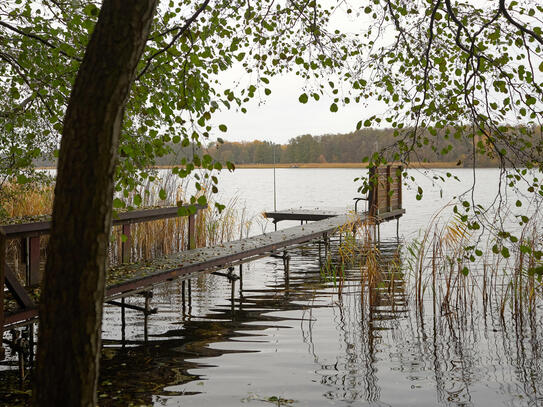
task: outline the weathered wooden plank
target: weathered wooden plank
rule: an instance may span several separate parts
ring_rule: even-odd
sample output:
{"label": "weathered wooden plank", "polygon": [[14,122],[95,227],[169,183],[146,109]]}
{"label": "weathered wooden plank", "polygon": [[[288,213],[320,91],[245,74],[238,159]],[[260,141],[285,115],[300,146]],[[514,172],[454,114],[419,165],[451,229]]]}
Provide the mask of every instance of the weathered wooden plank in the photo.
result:
{"label": "weathered wooden plank", "polygon": [[[113,226],[132,223],[137,223],[169,218],[177,217],[179,207],[165,207],[159,208],[137,210],[119,213],[117,217],[112,222]],[[10,224],[0,225],[0,229],[4,232],[7,238],[9,239],[46,234],[50,234],[51,222],[48,220],[34,222],[17,224]],[[206,208],[208,205],[195,205],[198,211]],[[184,205],[183,208],[188,208],[190,205]]]}

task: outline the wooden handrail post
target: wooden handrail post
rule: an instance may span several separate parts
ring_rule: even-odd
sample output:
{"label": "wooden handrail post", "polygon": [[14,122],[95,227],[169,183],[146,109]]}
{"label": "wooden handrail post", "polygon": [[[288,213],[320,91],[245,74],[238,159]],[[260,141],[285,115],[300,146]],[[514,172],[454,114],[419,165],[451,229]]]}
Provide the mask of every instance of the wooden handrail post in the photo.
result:
{"label": "wooden handrail post", "polygon": [[32,286],[41,283],[40,262],[40,236],[33,236],[28,238],[28,246],[29,254],[28,261],[29,259],[28,270],[28,285]]}
{"label": "wooden handrail post", "polygon": [[190,214],[188,217],[188,235],[187,248],[188,250],[195,249],[196,247],[196,237],[195,222],[195,218],[196,214]]}
{"label": "wooden handrail post", "polygon": [[121,259],[123,264],[126,264],[130,262],[131,239],[131,225],[129,224],[123,224],[122,227],[122,233],[125,237],[126,235],[126,240],[122,241],[121,246]]}
{"label": "wooden handrail post", "polygon": [[391,211],[392,210],[391,201],[391,167],[389,164],[386,169],[386,190],[387,196],[386,194],[387,206],[387,211]]}

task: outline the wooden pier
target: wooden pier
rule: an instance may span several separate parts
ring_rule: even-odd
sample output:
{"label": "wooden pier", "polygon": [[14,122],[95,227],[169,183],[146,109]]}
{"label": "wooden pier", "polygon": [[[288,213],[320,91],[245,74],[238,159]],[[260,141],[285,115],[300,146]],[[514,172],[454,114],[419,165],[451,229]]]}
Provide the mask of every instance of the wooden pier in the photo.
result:
{"label": "wooden pier", "polygon": [[[151,313],[149,309],[150,291],[157,285],[176,279],[189,280],[200,273],[209,272],[230,267],[284,251],[289,248],[316,239],[322,239],[326,242],[331,235],[339,231],[350,231],[362,222],[369,222],[375,225],[388,220],[398,219],[406,212],[401,207],[401,193],[388,190],[389,197],[399,196],[391,206],[390,199],[375,199],[379,194],[370,194],[369,201],[370,211],[355,212],[309,209],[291,209],[266,213],[276,226],[278,222],[285,220],[301,221],[300,225],[210,247],[195,248],[195,218],[202,207],[197,207],[188,218],[188,250],[142,262],[128,263],[131,238],[130,224],[176,217],[179,211],[177,207],[159,208],[122,213],[112,223],[121,226],[123,233],[127,238],[122,247],[121,263],[107,271],[105,302],[125,308],[124,297],[142,293],[146,295],[146,307],[141,309],[146,316]],[[0,226],[0,278],[4,280],[12,300],[10,304],[13,309],[7,309],[2,288],[0,298],[4,306],[0,312],[0,336],[5,330],[31,323],[38,317],[37,307],[29,291],[40,279],[40,257],[39,236],[50,232],[50,221],[39,221],[14,225]],[[26,284],[20,281],[8,266],[5,260],[7,239],[22,239],[26,269]],[[390,182],[391,169],[384,173],[389,178],[382,184],[385,189],[397,184],[401,189],[401,182]],[[220,273],[231,278],[231,274]]]}

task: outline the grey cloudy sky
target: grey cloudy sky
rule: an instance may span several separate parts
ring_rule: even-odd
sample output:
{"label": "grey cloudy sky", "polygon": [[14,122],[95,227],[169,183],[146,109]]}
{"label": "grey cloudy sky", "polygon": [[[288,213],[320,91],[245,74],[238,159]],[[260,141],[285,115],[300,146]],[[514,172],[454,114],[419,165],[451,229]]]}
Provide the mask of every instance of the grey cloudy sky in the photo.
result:
{"label": "grey cloudy sky", "polygon": [[246,114],[234,111],[224,111],[215,115],[215,123],[225,123],[228,127],[227,133],[219,135],[227,141],[251,141],[256,139],[272,141],[278,143],[286,143],[291,138],[305,134],[317,135],[353,132],[359,120],[363,120],[383,110],[384,106],[374,102],[368,106],[352,102],[348,105],[339,105],[339,111],[333,114],[329,109],[333,97],[322,96],[318,103],[311,98],[307,104],[301,104],[298,100],[299,95],[304,92],[304,86],[305,82],[294,75],[287,76],[272,78],[269,88],[273,91],[268,97],[263,95],[263,104],[253,100],[247,107],[248,111]]}

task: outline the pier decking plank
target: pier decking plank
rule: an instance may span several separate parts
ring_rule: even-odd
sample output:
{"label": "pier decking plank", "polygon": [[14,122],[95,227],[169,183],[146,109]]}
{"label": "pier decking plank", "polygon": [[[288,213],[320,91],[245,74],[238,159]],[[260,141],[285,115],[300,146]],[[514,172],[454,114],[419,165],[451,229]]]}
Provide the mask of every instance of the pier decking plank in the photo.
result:
{"label": "pier decking plank", "polygon": [[290,209],[275,211],[269,211],[264,213],[265,216],[274,220],[274,222],[278,222],[284,220],[316,221],[325,219],[337,216],[345,212],[345,210],[335,209],[312,209],[296,208],[294,209]]}

